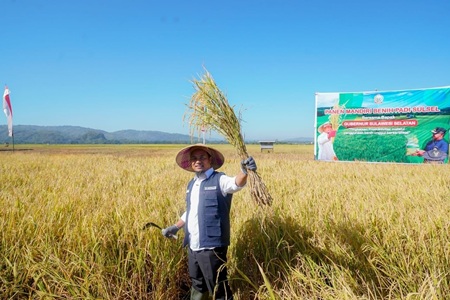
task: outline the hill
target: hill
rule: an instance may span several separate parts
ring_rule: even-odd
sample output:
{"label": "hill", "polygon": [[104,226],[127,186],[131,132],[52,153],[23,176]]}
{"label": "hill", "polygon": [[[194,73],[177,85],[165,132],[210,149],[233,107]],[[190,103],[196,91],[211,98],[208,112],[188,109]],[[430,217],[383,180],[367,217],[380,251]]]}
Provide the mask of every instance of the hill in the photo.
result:
{"label": "hill", "polygon": [[[189,135],[178,134],[155,131],[124,130],[115,132],[108,132],[101,130],[76,126],[45,126],[23,125],[16,125],[14,128],[14,143],[19,144],[113,144],[142,143],[190,143],[191,139]],[[0,127],[0,135],[5,143],[9,140],[6,125]]]}
{"label": "hill", "polygon": [[[189,135],[156,131],[122,130],[114,132],[109,132],[101,130],[76,126],[47,126],[25,125],[16,125],[14,128],[14,143],[17,144],[150,144],[188,144],[194,142],[202,142],[198,140],[192,141]],[[277,143],[311,143],[313,138],[297,138],[295,139],[277,141]],[[8,137],[6,125],[0,125],[0,135],[2,143],[10,143],[10,138]],[[223,143],[224,139],[208,139],[210,143]],[[251,143],[256,143],[259,141],[248,141]]]}

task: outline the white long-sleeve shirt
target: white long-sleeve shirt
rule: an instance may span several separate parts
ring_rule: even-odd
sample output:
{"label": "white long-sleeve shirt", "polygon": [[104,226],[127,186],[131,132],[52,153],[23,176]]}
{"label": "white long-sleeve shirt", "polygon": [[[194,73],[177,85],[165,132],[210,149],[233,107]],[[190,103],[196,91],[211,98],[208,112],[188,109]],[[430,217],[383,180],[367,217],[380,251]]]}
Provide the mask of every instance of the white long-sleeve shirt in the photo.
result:
{"label": "white long-sleeve shirt", "polygon": [[[205,172],[200,173],[195,175],[194,179],[195,181],[192,188],[190,197],[191,205],[190,204],[189,219],[187,225],[188,231],[190,235],[190,248],[195,251],[202,250],[199,246],[199,231],[198,214],[198,210],[200,190],[200,186],[202,181],[208,178],[213,174],[214,170],[215,169],[211,168]],[[223,195],[230,194],[240,191],[244,186],[241,187],[235,184],[235,177],[231,177],[226,175],[220,177],[219,185],[220,183],[220,189]],[[181,218],[186,223],[186,218],[187,212],[184,212]]]}
{"label": "white long-sleeve shirt", "polygon": [[336,156],[331,138],[328,138],[328,132],[324,132],[319,135],[319,136],[317,140],[319,148],[318,155],[318,160],[325,160],[329,161],[333,160]]}

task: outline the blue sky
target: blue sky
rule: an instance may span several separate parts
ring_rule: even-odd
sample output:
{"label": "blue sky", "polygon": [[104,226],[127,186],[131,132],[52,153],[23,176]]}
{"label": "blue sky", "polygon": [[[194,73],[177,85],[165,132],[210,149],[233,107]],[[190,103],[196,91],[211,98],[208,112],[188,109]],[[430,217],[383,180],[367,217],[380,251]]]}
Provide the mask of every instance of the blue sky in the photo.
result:
{"label": "blue sky", "polygon": [[[274,140],[314,136],[315,92],[348,92],[397,90],[449,86],[450,79],[450,0],[311,1],[269,0],[214,1],[92,0],[4,0],[2,4],[0,60],[0,81],[9,86],[15,125],[70,125],[88,127],[112,132],[124,129],[149,130],[189,134],[189,126],[183,119],[189,99],[194,91],[191,80],[202,74],[205,66],[236,110],[242,110],[243,132],[247,139]],[[6,125],[6,118],[2,118],[0,125]]]}

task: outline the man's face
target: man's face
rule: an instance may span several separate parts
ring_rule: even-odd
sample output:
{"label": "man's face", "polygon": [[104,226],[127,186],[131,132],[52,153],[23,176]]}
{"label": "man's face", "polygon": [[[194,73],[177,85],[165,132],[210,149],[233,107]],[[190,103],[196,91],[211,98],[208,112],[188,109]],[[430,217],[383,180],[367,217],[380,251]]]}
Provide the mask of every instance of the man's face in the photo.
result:
{"label": "man's face", "polygon": [[437,132],[439,133],[434,133],[433,135],[433,139],[436,140],[441,140],[443,137],[443,133],[441,132]]}
{"label": "man's face", "polygon": [[202,172],[207,170],[211,168],[211,160],[210,156],[206,151],[199,149],[192,151],[190,155],[190,160],[192,169],[196,172]]}

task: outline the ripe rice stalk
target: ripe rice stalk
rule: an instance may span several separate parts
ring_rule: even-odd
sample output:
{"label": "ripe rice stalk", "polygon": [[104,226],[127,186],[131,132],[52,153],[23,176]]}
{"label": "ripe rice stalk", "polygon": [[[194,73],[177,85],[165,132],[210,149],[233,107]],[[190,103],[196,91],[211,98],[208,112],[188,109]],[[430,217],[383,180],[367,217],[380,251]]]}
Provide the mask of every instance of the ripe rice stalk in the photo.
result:
{"label": "ripe rice stalk", "polygon": [[[332,126],[333,131],[337,131],[342,124],[345,113],[344,115],[340,114],[331,114],[328,119]],[[343,109],[344,111],[347,103],[347,101],[345,104],[341,105],[340,106],[339,101],[338,99],[333,107],[333,110],[338,110]],[[332,137],[332,142],[334,142],[335,137]]]}
{"label": "ripe rice stalk", "polygon": [[[249,157],[243,138],[240,125],[241,117],[241,111],[238,118],[235,113],[233,107],[230,106],[225,94],[221,91],[208,71],[205,68],[205,74],[198,79],[192,80],[195,91],[190,100],[188,107],[188,111],[183,118],[188,117],[191,137],[199,133],[207,127],[210,130],[215,130],[225,138],[236,149],[237,153],[241,159],[245,159]],[[254,201],[260,205],[271,205],[272,198],[266,186],[257,172],[249,171],[249,181],[251,196]]]}

